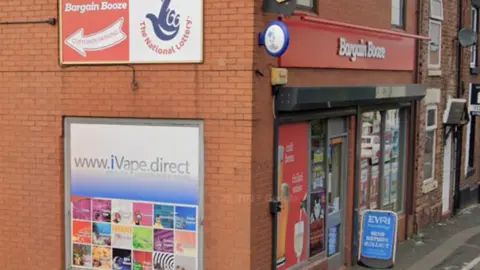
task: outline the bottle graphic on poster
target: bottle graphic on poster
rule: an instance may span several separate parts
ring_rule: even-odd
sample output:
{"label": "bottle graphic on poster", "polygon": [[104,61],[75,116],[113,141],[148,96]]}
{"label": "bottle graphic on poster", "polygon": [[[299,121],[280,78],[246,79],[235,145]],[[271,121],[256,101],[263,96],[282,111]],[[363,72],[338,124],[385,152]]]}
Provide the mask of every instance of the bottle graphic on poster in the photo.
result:
{"label": "bottle graphic on poster", "polygon": [[286,259],[285,257],[286,249],[286,237],[288,220],[289,206],[289,200],[290,188],[288,184],[283,182],[284,151],[284,147],[279,145],[278,152],[278,163],[277,180],[278,196],[281,203],[282,209],[278,214],[277,223],[277,266],[280,266],[284,264]]}
{"label": "bottle graphic on poster", "polygon": [[301,257],[303,251],[304,241],[304,223],[301,219],[299,222],[295,224],[294,237],[294,250],[297,257],[298,263],[300,263]]}

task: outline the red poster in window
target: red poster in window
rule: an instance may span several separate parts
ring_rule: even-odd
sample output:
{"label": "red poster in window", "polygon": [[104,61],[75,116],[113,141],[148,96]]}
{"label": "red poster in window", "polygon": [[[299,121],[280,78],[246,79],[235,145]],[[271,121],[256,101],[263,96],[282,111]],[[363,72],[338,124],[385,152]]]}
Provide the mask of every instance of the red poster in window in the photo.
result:
{"label": "red poster in window", "polygon": [[283,125],[279,128],[278,165],[278,190],[279,198],[282,202],[283,210],[278,214],[277,233],[277,269],[287,269],[307,259],[308,231],[307,199],[308,185],[308,177],[309,123],[296,123],[294,124]]}

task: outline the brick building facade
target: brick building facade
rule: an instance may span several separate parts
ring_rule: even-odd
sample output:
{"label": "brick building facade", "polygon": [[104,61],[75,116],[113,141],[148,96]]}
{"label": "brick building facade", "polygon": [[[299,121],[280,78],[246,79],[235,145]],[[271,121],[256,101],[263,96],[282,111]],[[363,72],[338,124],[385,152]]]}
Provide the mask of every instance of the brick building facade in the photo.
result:
{"label": "brick building facade", "polygon": [[[458,31],[457,2],[451,1],[443,5],[443,15],[432,19],[432,15],[430,1],[422,1],[421,10],[422,18],[420,26],[420,34],[429,35],[430,21],[441,23],[441,54],[440,67],[429,63],[429,41],[422,42],[420,46],[421,68],[419,72],[419,81],[428,87],[426,97],[419,107],[419,124],[417,146],[418,151],[417,174],[416,222],[419,228],[439,221],[443,215],[448,215],[453,207],[446,207],[446,212],[442,212],[442,188],[444,176],[444,159],[445,133],[448,129],[443,126],[443,118],[448,96],[456,97],[457,83],[457,68],[456,64],[457,58],[457,44],[455,40]],[[426,122],[427,108],[436,115],[436,120],[432,127],[436,125],[435,131],[430,131],[430,135],[435,132],[434,138],[435,151],[426,151],[434,157],[434,164],[433,174],[426,173],[431,177],[425,175],[425,149],[427,142],[427,126]],[[453,180],[449,185],[452,191],[449,197],[453,197]],[[452,150],[450,155],[453,162],[454,155]],[[450,204],[454,201],[449,200]]]}
{"label": "brick building facade", "polygon": [[[315,199],[309,193],[303,198],[292,197],[292,203],[303,208],[300,212],[302,225],[322,221],[321,243],[305,243],[299,259],[302,269],[334,269],[354,264],[358,242],[359,214],[367,208],[383,208],[398,212],[400,241],[412,234],[416,223],[420,227],[439,219],[442,202],[443,127],[438,125],[436,136],[435,176],[438,187],[422,195],[425,136],[425,102],[418,102],[426,94],[437,106],[437,121],[441,123],[447,92],[455,97],[454,53],[452,40],[456,33],[456,2],[444,3],[444,24],[442,37],[441,74],[428,71],[428,41],[421,41],[419,63],[416,63],[416,42],[428,36],[429,3],[422,1],[422,27],[417,31],[417,0],[402,0],[403,8],[392,9],[392,1],[301,1],[295,16],[282,18],[291,29],[291,46],[280,60],[268,56],[263,47],[257,46],[257,35],[278,16],[262,13],[262,1],[204,1],[203,26],[203,63],[197,64],[59,66],[59,27],[36,21],[56,17],[60,9],[56,0],[31,3],[0,2],[0,151],[0,183],[3,212],[0,255],[7,269],[61,269],[70,262],[65,249],[67,215],[64,211],[66,181],[64,155],[65,117],[149,119],[191,119],[203,121],[204,139],[204,220],[199,221],[203,230],[202,269],[215,270],[271,269],[277,262],[279,270],[293,261],[288,252],[280,259],[278,219],[273,220],[269,203],[279,194],[278,168],[285,156],[276,161],[280,144],[284,151],[296,137],[286,129],[300,123],[305,129],[306,160],[318,158],[323,188],[330,188],[317,193],[328,197],[322,206],[323,217],[312,220]],[[357,37],[375,40],[375,45],[395,54],[395,42],[404,44],[403,57],[349,60],[328,49],[343,37],[351,38],[350,44],[358,44]],[[314,104],[296,104],[301,110],[281,108],[281,95],[304,92],[307,88],[324,96]],[[278,88],[272,98],[271,66],[288,68],[288,84]],[[311,191],[314,164],[303,165],[307,192]],[[325,48],[324,61],[306,46],[310,41]],[[387,169],[399,173],[388,181],[387,195],[380,195]],[[353,99],[328,100],[340,91]],[[317,143],[315,151],[311,141],[314,136],[324,136]],[[476,83],[476,77],[466,76],[471,71],[465,67],[465,78]],[[359,189],[365,190],[367,201],[364,206]],[[330,232],[329,221],[341,217]],[[442,90],[425,90],[419,83]],[[371,148],[363,148],[363,134]],[[383,132],[391,134],[388,138],[375,134]],[[305,225],[302,230],[311,232],[313,227]],[[372,180],[373,166],[377,172],[376,180]],[[337,173],[330,168],[343,164]],[[325,38],[326,45],[319,44],[319,37]],[[367,184],[362,187],[364,170]],[[464,64],[470,58],[466,50]],[[318,245],[314,255],[310,247]],[[392,93],[394,88],[404,94]],[[374,153],[384,150],[388,155]],[[317,128],[322,135],[312,133]]]}
{"label": "brick building facade", "polygon": [[[422,42],[420,46],[420,53],[422,66],[419,72],[419,82],[427,86],[427,94],[419,108],[417,149],[419,149],[417,156],[416,219],[416,227],[420,228],[439,221],[461,208],[477,202],[478,198],[478,175],[476,171],[477,164],[478,140],[477,132],[478,126],[473,115],[469,116],[469,122],[462,126],[462,132],[460,164],[457,165],[457,134],[455,128],[443,124],[449,98],[457,98],[470,100],[472,86],[476,81],[476,46],[461,48],[457,37],[460,29],[466,28],[476,31],[478,22],[475,8],[467,1],[463,1],[459,7],[460,1],[440,1],[443,5],[442,9],[432,8],[431,1],[423,1],[420,12],[422,16],[420,34],[432,36],[434,43],[439,34],[435,34],[436,25],[441,25],[441,57],[440,66],[432,64],[429,60],[429,41]],[[425,173],[426,167],[425,163],[426,155],[434,157],[434,169],[428,178]],[[428,110],[436,112],[436,124],[428,126],[426,119]],[[427,138],[435,131],[434,152],[424,149],[433,142]],[[461,59],[458,63],[459,47],[461,52]],[[429,32],[433,24],[433,37]],[[460,80],[458,72],[458,64],[460,64]],[[459,28],[459,14],[462,24]],[[455,181],[459,181],[459,185],[455,187]]]}

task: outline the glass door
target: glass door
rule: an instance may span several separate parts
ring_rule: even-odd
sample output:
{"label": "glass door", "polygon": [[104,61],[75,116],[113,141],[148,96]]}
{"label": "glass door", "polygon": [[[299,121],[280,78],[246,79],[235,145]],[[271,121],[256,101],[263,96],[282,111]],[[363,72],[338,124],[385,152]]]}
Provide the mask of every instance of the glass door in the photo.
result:
{"label": "glass door", "polygon": [[329,139],[328,168],[327,201],[327,236],[327,246],[328,268],[331,269],[337,269],[343,265],[344,265],[344,243],[345,239],[344,232],[344,211],[346,182],[346,174],[345,169],[347,164],[346,155],[347,157],[346,137],[338,137]]}

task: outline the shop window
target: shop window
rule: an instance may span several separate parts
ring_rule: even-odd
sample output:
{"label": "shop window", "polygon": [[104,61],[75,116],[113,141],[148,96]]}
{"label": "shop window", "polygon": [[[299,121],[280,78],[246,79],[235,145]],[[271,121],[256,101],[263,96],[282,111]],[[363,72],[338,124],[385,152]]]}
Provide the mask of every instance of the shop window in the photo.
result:
{"label": "shop window", "polygon": [[314,10],[315,9],[315,5],[314,1],[317,1],[315,0],[296,0],[297,2],[297,7],[300,9]]}
{"label": "shop window", "polygon": [[[340,232],[344,227],[342,216],[344,204],[342,200],[345,189],[342,178],[345,177],[344,165],[346,161],[347,146],[343,136],[347,134],[349,122],[331,120],[313,120],[309,122],[300,122],[280,125],[279,129],[277,171],[277,184],[278,198],[282,206],[277,218],[277,245],[276,249],[277,269],[282,270],[290,269],[309,260],[314,260],[336,254],[342,250],[341,246],[342,237]],[[341,137],[329,138],[329,133],[338,135]],[[334,223],[338,217],[339,223]]]}
{"label": "shop window", "polygon": [[[477,32],[478,30],[478,9],[474,7],[471,7],[471,27],[474,32]],[[476,44],[470,47],[470,67],[473,68],[477,67],[477,44]]]}
{"label": "shop window", "polygon": [[403,29],[405,27],[404,20],[404,4],[405,0],[392,0],[392,7],[391,20],[392,26]]}
{"label": "shop window", "polygon": [[390,210],[400,212],[403,210],[403,188],[405,177],[401,177],[404,170],[404,162],[405,136],[405,129],[404,112],[399,109],[392,109],[392,110],[368,112],[363,113],[362,118],[361,155],[360,201],[359,202],[361,210],[370,209],[377,209]]}
{"label": "shop window", "polygon": [[430,0],[430,10],[429,31],[429,35],[430,39],[428,49],[429,50],[428,57],[428,65],[430,69],[440,69],[441,65],[441,52],[442,44],[441,40],[442,36],[443,7],[442,0]]}
{"label": "shop window", "polygon": [[426,138],[424,154],[424,182],[429,181],[434,181],[435,163],[436,141],[437,119],[437,105],[428,105],[426,109]]}

